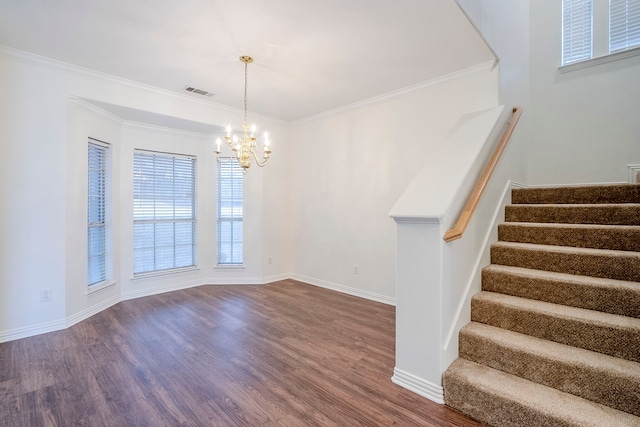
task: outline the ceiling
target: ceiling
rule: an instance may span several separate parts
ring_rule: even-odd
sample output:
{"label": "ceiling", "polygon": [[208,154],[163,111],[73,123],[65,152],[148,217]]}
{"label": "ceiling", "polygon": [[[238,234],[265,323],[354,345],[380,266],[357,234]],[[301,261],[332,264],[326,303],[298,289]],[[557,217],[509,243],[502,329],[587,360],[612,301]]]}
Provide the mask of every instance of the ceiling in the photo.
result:
{"label": "ceiling", "polygon": [[2,0],[0,4],[0,44],[153,86],[183,93],[187,85],[215,93],[211,98],[192,95],[213,102],[242,109],[244,66],[238,59],[240,55],[252,55],[256,61],[248,66],[249,111],[288,121],[294,121],[367,99],[389,93],[491,60],[493,55],[453,0],[83,0]]}

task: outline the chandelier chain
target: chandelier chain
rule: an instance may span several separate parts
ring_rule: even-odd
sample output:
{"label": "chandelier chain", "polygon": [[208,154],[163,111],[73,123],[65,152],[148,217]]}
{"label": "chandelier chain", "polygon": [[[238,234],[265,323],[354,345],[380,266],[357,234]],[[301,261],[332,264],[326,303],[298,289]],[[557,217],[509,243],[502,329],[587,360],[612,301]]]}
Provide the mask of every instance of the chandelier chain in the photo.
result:
{"label": "chandelier chain", "polygon": [[245,62],[245,72],[244,93],[244,123],[247,123],[247,97],[248,77],[248,64],[249,63]]}

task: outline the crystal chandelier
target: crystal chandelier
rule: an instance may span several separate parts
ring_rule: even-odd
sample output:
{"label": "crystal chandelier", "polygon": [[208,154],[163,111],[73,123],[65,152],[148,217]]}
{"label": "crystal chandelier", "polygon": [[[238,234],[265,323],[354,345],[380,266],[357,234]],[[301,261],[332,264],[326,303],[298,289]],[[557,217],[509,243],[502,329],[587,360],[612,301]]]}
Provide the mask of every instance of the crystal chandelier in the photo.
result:
{"label": "crystal chandelier", "polygon": [[[244,63],[245,71],[244,96],[244,119],[242,127],[243,131],[241,136],[232,133],[231,125],[227,126],[224,138],[225,143],[233,152],[235,157],[245,173],[251,165],[251,159],[253,158],[258,166],[263,167],[269,159],[271,154],[270,141],[267,133],[265,131],[261,151],[258,147],[255,136],[256,130],[255,123],[249,127],[247,120],[247,70],[248,64],[253,62],[253,58],[249,56],[240,56],[240,61]],[[218,160],[220,159],[222,138],[217,138],[216,143],[216,152]]]}

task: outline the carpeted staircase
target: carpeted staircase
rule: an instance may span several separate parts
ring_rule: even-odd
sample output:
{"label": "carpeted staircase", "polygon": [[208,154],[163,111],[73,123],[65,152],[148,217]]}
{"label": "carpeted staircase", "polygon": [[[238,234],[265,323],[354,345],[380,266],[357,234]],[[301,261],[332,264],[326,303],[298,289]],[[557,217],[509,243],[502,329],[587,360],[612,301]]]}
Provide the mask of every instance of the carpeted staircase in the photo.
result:
{"label": "carpeted staircase", "polygon": [[499,226],[498,241],[491,246],[491,264],[483,269],[482,290],[472,298],[470,323],[463,327],[459,336],[459,356],[445,372],[443,382],[446,404],[474,418],[495,426],[631,426],[640,427],[640,185],[606,185],[596,186],[512,190],[512,204],[505,208],[505,223]]}

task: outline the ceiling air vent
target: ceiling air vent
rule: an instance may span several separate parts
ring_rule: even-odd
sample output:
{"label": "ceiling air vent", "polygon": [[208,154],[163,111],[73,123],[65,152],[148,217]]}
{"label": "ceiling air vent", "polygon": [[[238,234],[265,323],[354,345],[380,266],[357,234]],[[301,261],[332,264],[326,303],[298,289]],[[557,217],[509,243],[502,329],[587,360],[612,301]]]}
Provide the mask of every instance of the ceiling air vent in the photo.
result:
{"label": "ceiling air vent", "polygon": [[212,97],[215,93],[204,90],[195,88],[190,86],[185,86],[184,90],[190,93],[210,97]]}

